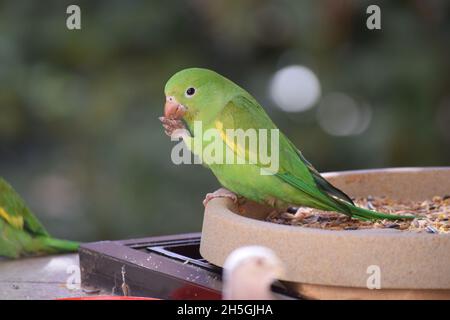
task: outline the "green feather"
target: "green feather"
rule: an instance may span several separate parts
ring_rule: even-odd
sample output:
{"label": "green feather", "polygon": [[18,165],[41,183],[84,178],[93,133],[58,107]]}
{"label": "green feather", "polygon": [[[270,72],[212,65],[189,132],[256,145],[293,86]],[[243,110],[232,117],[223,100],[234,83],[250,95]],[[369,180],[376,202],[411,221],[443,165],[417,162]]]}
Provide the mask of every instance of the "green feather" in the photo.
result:
{"label": "green feather", "polygon": [[23,256],[38,255],[78,251],[79,243],[71,241],[52,238],[43,226],[26,205],[24,201],[19,195],[4,179],[0,178],[0,256],[15,258]]}

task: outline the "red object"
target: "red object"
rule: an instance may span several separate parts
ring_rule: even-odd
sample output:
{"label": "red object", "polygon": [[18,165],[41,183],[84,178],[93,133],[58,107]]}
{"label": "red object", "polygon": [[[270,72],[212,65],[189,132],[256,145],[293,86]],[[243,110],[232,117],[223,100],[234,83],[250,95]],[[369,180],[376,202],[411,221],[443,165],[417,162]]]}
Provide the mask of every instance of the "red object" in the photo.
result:
{"label": "red object", "polygon": [[129,296],[120,296],[104,295],[102,296],[93,296],[77,297],[61,298],[56,300],[159,300],[161,299],[147,297]]}
{"label": "red object", "polygon": [[221,294],[211,290],[204,289],[200,287],[189,284],[187,284],[178,288],[171,293],[169,299],[182,300],[221,300],[222,298]]}

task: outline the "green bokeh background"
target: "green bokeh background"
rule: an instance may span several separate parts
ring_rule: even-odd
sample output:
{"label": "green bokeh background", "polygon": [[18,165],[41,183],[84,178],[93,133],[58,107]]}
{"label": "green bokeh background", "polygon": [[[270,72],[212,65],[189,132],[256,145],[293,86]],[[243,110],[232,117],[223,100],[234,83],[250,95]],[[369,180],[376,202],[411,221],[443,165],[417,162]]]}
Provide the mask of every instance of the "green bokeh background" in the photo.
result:
{"label": "green bokeh background", "polygon": [[[217,188],[218,184],[212,174],[200,166],[174,165],[169,158],[172,144],[165,135],[157,118],[162,113],[164,84],[173,73],[185,67],[199,66],[214,69],[248,89],[266,108],[271,117],[320,171],[328,171],[400,166],[437,166],[450,164],[450,10],[449,1],[260,1],[206,0],[176,1],[113,0],[60,1],[0,0],[0,174],[12,183],[51,232],[56,236],[86,241],[138,237],[200,230],[203,210],[202,201],[204,194]],[[304,65],[314,71],[320,80],[323,94],[341,91],[372,106],[372,120],[368,129],[358,136],[338,137],[327,134],[317,123],[315,108],[299,113],[285,113],[278,109],[268,95],[269,80],[278,69],[291,64]],[[382,14],[382,30],[370,31],[366,28],[366,9],[369,4],[379,4]],[[69,4],[78,4],[81,8],[82,30],[71,31],[66,28],[66,9]]]}

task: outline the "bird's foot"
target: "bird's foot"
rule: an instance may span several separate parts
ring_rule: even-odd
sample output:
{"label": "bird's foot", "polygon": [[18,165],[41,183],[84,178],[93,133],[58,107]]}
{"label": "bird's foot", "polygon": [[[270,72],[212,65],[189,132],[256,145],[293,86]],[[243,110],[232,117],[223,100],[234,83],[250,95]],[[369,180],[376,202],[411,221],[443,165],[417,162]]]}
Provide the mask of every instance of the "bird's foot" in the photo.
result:
{"label": "bird's foot", "polygon": [[188,132],[184,124],[181,120],[167,118],[162,116],[163,117],[159,117],[159,119],[162,123],[163,126],[165,130],[165,133],[172,138],[178,138],[182,137],[186,134],[188,134]]}
{"label": "bird's foot", "polygon": [[207,203],[211,200],[215,198],[229,198],[235,203],[239,202],[238,201],[238,196],[234,193],[225,188],[221,188],[215,191],[216,192],[206,194],[204,201],[203,199],[203,204],[206,208]]}

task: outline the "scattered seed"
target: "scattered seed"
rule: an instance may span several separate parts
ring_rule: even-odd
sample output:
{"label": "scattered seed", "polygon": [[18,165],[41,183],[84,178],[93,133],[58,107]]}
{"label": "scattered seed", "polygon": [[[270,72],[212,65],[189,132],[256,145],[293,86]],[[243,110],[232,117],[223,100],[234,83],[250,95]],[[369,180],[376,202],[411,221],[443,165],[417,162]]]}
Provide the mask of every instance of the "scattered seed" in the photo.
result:
{"label": "scattered seed", "polygon": [[430,233],[439,233],[439,231],[435,228],[432,226],[427,226],[426,229],[427,232]]}
{"label": "scattered seed", "polygon": [[[348,217],[340,213],[301,207],[297,208],[292,207],[283,213],[272,213],[265,220],[281,224],[312,228],[316,228],[332,230],[347,230],[368,229],[375,228],[379,229],[386,228],[409,231],[435,233],[450,233],[450,195],[436,196],[424,201],[399,201],[386,197],[373,196],[371,195],[364,198],[354,198],[355,205],[380,212],[399,215],[414,215],[417,217],[412,220],[402,220],[394,221],[385,219],[376,221],[362,221]],[[297,217],[294,216],[297,211],[300,212]]]}
{"label": "scattered seed", "polygon": [[298,208],[299,207],[289,207],[287,210],[288,213],[295,214],[297,212]]}
{"label": "scattered seed", "polygon": [[388,223],[390,224],[386,224],[385,227],[388,228],[399,228],[400,226],[399,224],[395,223]]}

